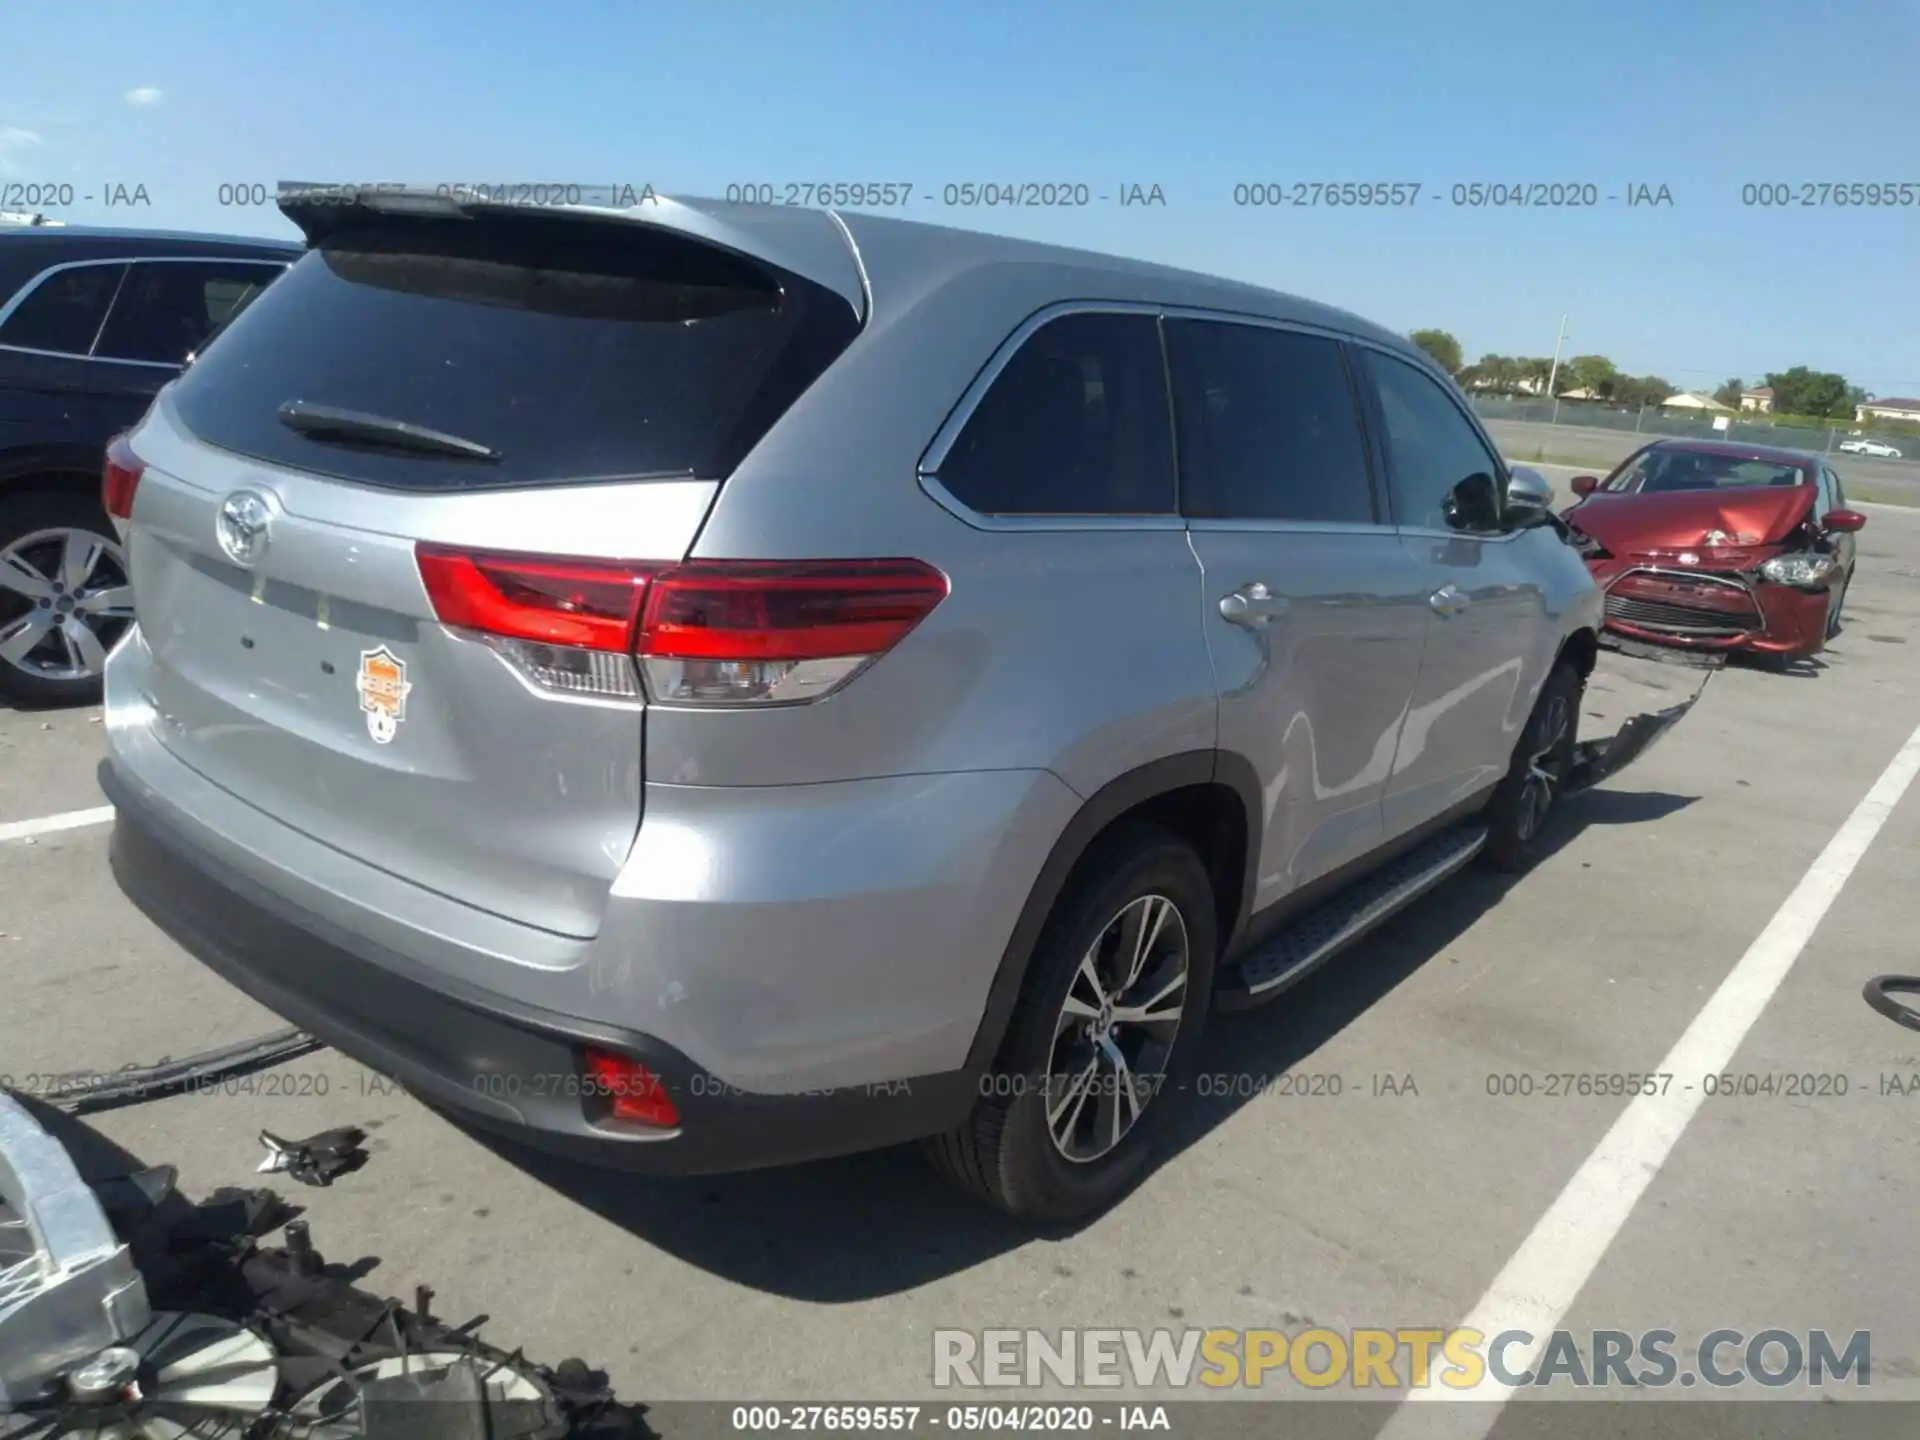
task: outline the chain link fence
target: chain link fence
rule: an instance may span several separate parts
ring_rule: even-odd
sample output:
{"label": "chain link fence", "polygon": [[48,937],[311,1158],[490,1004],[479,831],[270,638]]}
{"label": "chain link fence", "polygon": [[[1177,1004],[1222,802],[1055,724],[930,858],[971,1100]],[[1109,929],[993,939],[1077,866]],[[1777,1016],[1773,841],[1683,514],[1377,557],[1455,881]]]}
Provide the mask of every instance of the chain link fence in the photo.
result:
{"label": "chain link fence", "polygon": [[1910,455],[1920,454],[1920,436],[1870,421],[1856,426],[1839,422],[1824,428],[1807,428],[1731,416],[1728,429],[1716,430],[1711,416],[1689,414],[1652,407],[1622,408],[1596,403],[1474,395],[1471,402],[1483,420],[1520,422],[1644,434],[1650,439],[1658,437],[1726,439],[1830,454],[1845,440],[1856,437],[1880,439]]}

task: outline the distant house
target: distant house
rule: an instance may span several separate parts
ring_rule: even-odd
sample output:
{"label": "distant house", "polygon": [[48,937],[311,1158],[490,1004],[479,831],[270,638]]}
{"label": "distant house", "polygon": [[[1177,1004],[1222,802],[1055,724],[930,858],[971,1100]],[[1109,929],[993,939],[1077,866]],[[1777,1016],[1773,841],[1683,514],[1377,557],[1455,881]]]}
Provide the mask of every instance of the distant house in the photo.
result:
{"label": "distant house", "polygon": [[1529,395],[1539,395],[1546,389],[1544,380],[1536,378],[1523,378],[1503,382],[1483,375],[1476,376],[1467,383],[1465,388],[1476,393],[1490,390]]}
{"label": "distant house", "polygon": [[1774,392],[1771,386],[1741,390],[1739,398],[1739,408],[1743,411],[1771,412],[1773,408]]}
{"label": "distant house", "polygon": [[1667,397],[1661,404],[1662,409],[1676,409],[1707,413],[1733,413],[1732,408],[1719,402],[1708,396],[1684,391]]}
{"label": "distant house", "polygon": [[1557,398],[1564,400],[1583,401],[1599,400],[1603,397],[1597,392],[1588,388],[1580,388],[1561,392]]}
{"label": "distant house", "polygon": [[1920,399],[1890,397],[1881,399],[1869,399],[1855,407],[1855,423],[1861,423],[1871,419],[1920,423]]}

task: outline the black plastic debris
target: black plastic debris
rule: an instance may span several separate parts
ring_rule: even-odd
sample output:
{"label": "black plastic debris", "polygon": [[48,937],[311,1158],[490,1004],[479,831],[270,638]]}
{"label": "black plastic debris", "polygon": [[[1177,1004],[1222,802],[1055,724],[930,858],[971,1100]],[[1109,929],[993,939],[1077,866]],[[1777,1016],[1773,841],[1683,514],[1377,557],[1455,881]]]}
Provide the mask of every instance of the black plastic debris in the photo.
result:
{"label": "black plastic debris", "polygon": [[269,1189],[219,1189],[197,1203],[180,1193],[172,1167],[145,1167],[68,1115],[43,1106],[34,1118],[72,1133],[45,1132],[72,1155],[96,1148],[112,1154],[74,1162],[114,1235],[125,1247],[149,1302],[125,1339],[0,1410],[0,1435],[167,1435],[183,1440],[325,1440],[652,1440],[643,1409],[616,1401],[603,1374],[574,1357],[549,1367],[483,1339],[484,1314],[454,1325],[433,1314],[433,1289],[417,1286],[410,1305],[365,1289],[360,1281],[379,1262],[329,1263],[299,1211]]}
{"label": "black plastic debris", "polygon": [[257,1174],[284,1173],[300,1183],[320,1187],[330,1186],[334,1179],[358,1169],[368,1158],[361,1147],[365,1137],[364,1131],[355,1127],[339,1127],[301,1139],[285,1140],[263,1129],[258,1137],[268,1154],[257,1168]]}

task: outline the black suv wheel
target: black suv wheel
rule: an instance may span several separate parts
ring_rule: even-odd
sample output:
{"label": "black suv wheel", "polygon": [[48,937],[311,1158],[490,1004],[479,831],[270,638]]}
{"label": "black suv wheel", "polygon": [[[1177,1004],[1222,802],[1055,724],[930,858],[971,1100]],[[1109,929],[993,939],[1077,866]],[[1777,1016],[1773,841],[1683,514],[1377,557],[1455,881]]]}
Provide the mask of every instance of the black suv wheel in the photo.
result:
{"label": "black suv wheel", "polygon": [[1207,1013],[1217,939],[1213,894],[1207,874],[1192,846],[1166,830],[1145,825],[1128,827],[1089,853],[1050,917],[1033,956],[1029,982],[999,1066],[985,1077],[975,1110],[959,1128],[928,1143],[936,1168],[991,1203],[1023,1218],[1056,1221],[1079,1219],[1111,1205],[1145,1173],[1156,1142],[1185,1084],[1190,1057]]}
{"label": "black suv wheel", "polygon": [[132,622],[133,609],[124,556],[111,524],[98,502],[90,497],[58,491],[24,491],[0,498],[0,698],[25,707],[88,704],[98,700],[106,654]]}
{"label": "black suv wheel", "polygon": [[1556,665],[1543,686],[1523,734],[1515,749],[1509,771],[1496,789],[1484,813],[1489,835],[1481,857],[1493,868],[1511,873],[1523,870],[1536,856],[1544,829],[1560,797],[1571,768],[1585,683],[1573,663],[1563,659]]}

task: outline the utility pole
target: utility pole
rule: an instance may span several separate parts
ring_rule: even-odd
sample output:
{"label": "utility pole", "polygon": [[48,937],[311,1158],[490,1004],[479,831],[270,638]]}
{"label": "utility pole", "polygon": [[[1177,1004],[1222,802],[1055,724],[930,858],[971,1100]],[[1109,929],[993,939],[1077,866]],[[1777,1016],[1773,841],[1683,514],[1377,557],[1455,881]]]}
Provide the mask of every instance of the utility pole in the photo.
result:
{"label": "utility pole", "polygon": [[1553,402],[1552,418],[1550,423],[1557,425],[1558,403],[1556,385],[1558,369],[1566,332],[1567,315],[1563,313],[1548,382],[1548,396]]}

